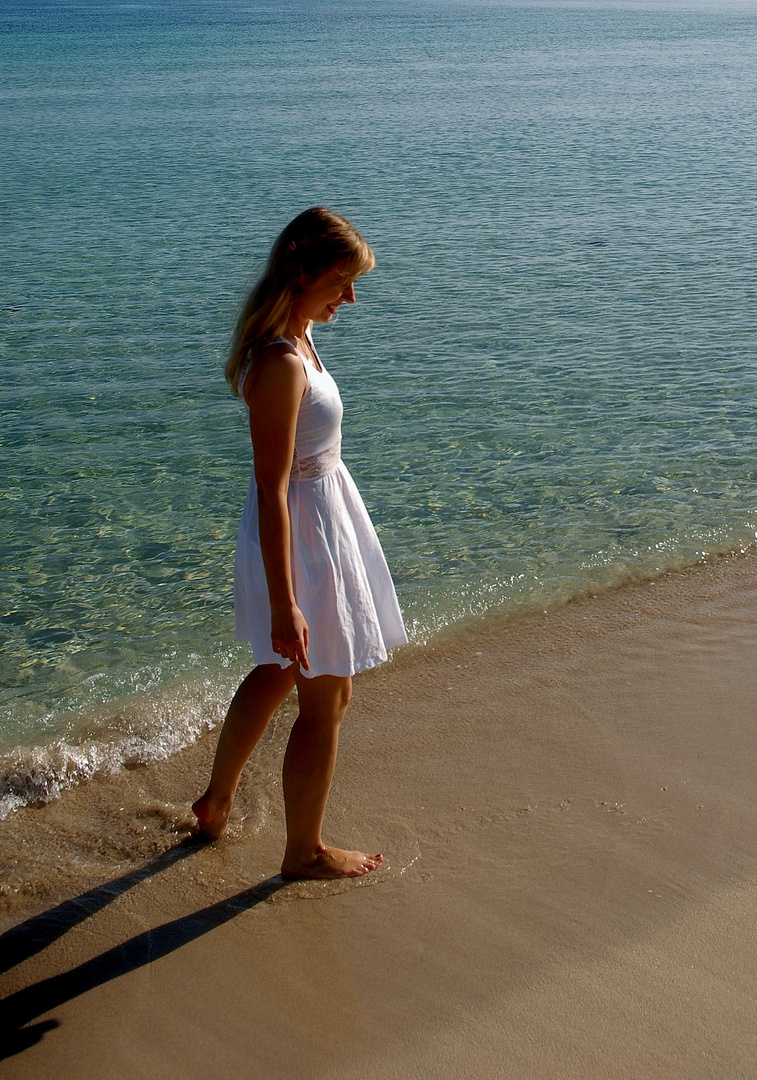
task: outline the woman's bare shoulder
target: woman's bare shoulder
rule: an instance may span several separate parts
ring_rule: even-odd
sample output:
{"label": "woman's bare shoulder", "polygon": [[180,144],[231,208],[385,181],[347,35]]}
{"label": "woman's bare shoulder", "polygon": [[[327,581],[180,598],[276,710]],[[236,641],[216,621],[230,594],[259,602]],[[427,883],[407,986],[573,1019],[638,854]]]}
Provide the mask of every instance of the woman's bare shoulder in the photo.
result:
{"label": "woman's bare shoulder", "polygon": [[286,341],[280,339],[265,346],[259,356],[251,365],[244,384],[244,397],[249,405],[250,395],[265,392],[277,394],[283,390],[300,390],[300,396],[306,390],[307,380],[302,359],[296,351],[293,345]]}

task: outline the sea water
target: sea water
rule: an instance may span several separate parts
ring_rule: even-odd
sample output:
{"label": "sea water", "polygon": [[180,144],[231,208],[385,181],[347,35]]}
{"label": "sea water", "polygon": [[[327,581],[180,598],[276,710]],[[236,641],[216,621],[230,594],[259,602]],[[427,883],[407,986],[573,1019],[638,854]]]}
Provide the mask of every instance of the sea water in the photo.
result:
{"label": "sea water", "polygon": [[86,776],[172,753],[217,721],[250,653],[232,637],[233,543],[252,461],[243,413],[223,382],[224,351],[239,302],[280,227],[310,204],[326,204],[353,219],[377,252],[377,269],[358,284],[358,304],[315,333],[345,401],[344,455],[376,523],[414,642],[468,617],[540,607],[752,544],[757,526],[755,351],[757,4],[728,2],[391,2],[387,0],[115,3],[6,0],[0,11],[0,129],[2,422],[0,812],[50,797]]}

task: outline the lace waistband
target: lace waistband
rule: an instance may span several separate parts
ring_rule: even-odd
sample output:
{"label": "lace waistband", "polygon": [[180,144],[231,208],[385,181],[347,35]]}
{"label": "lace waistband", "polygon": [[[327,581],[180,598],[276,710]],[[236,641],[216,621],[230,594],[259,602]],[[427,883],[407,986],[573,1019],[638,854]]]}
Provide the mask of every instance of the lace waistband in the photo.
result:
{"label": "lace waistband", "polygon": [[341,459],[341,440],[318,454],[302,458],[298,457],[295,450],[290,476],[290,481],[298,481],[318,478],[333,470],[338,464]]}

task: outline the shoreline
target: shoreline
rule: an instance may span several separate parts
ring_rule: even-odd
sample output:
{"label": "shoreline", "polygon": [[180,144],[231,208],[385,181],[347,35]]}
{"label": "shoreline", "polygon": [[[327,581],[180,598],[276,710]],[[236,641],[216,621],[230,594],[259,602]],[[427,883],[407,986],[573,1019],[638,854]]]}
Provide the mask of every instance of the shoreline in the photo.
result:
{"label": "shoreline", "polygon": [[752,930],[757,913],[757,797],[755,793],[757,674],[757,557],[750,553],[517,620],[473,625],[452,639],[417,648],[356,681],[327,819],[326,840],[385,851],[386,865],[360,881],[286,884],[276,877],[284,835],[278,771],[292,711],[278,715],[257,758],[245,772],[229,838],[215,845],[186,844],[189,804],[204,780],[216,739],[212,733],[172,759],[77,788],[44,808],[18,813],[0,829],[4,882],[28,887],[4,896],[1,1017],[12,1034],[4,1075],[18,1079],[53,1071],[62,1078],[208,1076],[226,1076],[245,1068],[293,1080],[306,1073],[317,1080],[348,1080],[358,1068],[370,1080],[408,1077],[606,1080],[609,1059],[614,1077],[700,1080],[750,1075],[757,957]]}
{"label": "shoreline", "polygon": [[[79,716],[80,738],[56,738],[47,744],[33,742],[0,749],[0,824],[27,806],[34,808],[54,801],[82,784],[100,783],[121,771],[159,764],[185,751],[222,722],[227,703],[248,668],[242,665],[235,680],[233,664],[208,674],[206,670],[190,679],[183,676],[158,686],[152,691],[143,691],[95,704]],[[515,626],[575,604],[607,597],[654,582],[699,573],[724,561],[757,559],[757,544],[745,549],[720,552],[678,567],[649,571],[638,568],[628,571],[621,581],[608,585],[589,581],[573,594],[548,601],[546,609],[533,602],[527,607],[463,615],[441,627],[425,640],[411,643],[390,655],[389,664],[412,659],[416,651],[451,644],[479,627]]]}

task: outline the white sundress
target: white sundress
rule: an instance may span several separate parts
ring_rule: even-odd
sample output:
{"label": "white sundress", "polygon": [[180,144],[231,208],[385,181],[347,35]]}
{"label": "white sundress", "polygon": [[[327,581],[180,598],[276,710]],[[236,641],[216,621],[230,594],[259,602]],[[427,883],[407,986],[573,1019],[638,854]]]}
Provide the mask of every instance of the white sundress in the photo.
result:
{"label": "white sundress", "polygon": [[[387,659],[387,649],[408,642],[392,580],[376,532],[352,477],[340,458],[342,405],[337,385],[325,369],[317,370],[297,349],[309,384],[300,404],[288,496],[291,525],[291,569],[295,599],[309,627],[308,670],[301,673],[308,678],[324,675],[349,676],[378,665]],[[257,489],[253,470],[237,539],[235,562],[235,618],[237,639],[251,642],[255,663],[288,667],[292,662],[273,652],[271,641],[271,609],[259,538]]]}

